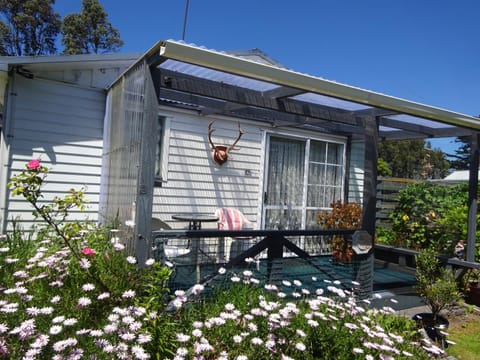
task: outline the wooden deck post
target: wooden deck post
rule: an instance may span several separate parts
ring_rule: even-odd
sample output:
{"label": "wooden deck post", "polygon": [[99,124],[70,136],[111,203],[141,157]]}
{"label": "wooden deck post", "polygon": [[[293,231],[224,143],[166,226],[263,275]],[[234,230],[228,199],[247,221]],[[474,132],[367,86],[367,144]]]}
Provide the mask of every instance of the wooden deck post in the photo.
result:
{"label": "wooden deck post", "polygon": [[478,191],[478,179],[479,157],[479,133],[474,133],[470,139],[470,145],[471,151],[470,155],[469,176],[468,212],[467,239],[466,256],[466,260],[473,262],[475,259],[475,251],[477,223]]}
{"label": "wooden deck post", "polygon": [[373,245],[375,234],[376,208],[377,169],[378,155],[378,118],[371,116],[364,117],[365,123],[365,150],[364,157],[365,161],[364,168],[363,210],[362,229],[368,232],[372,239],[372,249],[367,254],[359,255],[355,257],[356,266],[354,274],[354,280],[360,284],[359,295],[362,299],[370,296],[373,290],[373,262],[374,258]]}

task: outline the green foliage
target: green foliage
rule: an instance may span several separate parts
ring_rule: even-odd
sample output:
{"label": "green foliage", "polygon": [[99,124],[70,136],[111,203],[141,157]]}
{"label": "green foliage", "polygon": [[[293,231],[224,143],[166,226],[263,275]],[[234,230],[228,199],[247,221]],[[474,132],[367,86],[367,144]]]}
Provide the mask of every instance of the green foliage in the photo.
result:
{"label": "green foliage", "polygon": [[48,173],[48,169],[40,164],[40,160],[32,160],[25,165],[25,170],[10,179],[8,186],[11,190],[14,196],[23,196],[33,207],[33,215],[37,218],[44,220],[47,225],[46,231],[53,232],[70,250],[74,256],[80,259],[79,253],[79,249],[74,247],[70,240],[74,235],[82,230],[87,230],[89,224],[77,223],[65,223],[70,211],[76,208],[82,211],[85,209],[85,200],[83,192],[70,189],[68,193],[62,197],[55,196],[51,203],[39,203],[43,196],[41,190],[43,184]]}
{"label": "green foliage", "polygon": [[451,168],[457,170],[468,170],[469,168],[471,151],[470,140],[470,136],[462,136],[455,139],[455,143],[458,143],[457,148],[453,154],[446,154],[451,158],[454,160],[450,160]]}
{"label": "green foliage", "polygon": [[430,144],[422,140],[403,140],[401,141],[384,141],[379,144],[379,156],[388,164],[388,168],[392,171],[391,176],[396,177],[414,179],[441,178],[446,176],[450,167],[445,155],[441,150],[435,149],[430,149]]}
{"label": "green foliage", "polygon": [[419,295],[425,299],[433,314],[435,319],[442,310],[452,305],[461,299],[461,295],[458,288],[453,271],[444,268],[437,258],[435,250],[431,249],[425,249],[420,251],[416,258],[416,289]]}
{"label": "green foliage", "polygon": [[382,158],[378,158],[377,166],[377,170],[378,176],[383,176],[387,177],[392,176],[392,171],[388,165],[388,163]]}
{"label": "green foliage", "polygon": [[113,27],[111,23],[107,20],[107,15],[98,0],[82,0],[82,12],[78,14],[69,14],[64,18],[61,31],[63,36],[62,41],[65,47],[64,54],[84,54],[112,52],[118,51],[123,44],[118,30]]}
{"label": "green foliage", "polygon": [[55,0],[0,0],[0,14],[1,18],[0,25],[0,55],[15,56],[33,56],[53,54],[56,53],[55,41],[60,31],[60,16],[52,10]]}
{"label": "green foliage", "polygon": [[453,249],[457,241],[461,239],[466,239],[467,227],[467,209],[468,185],[462,184],[451,186],[444,186],[427,183],[417,183],[409,185],[399,193],[397,206],[389,216],[392,221],[392,229],[396,234],[396,245],[416,249],[421,249],[433,246],[437,251],[447,254],[453,254]]}
{"label": "green foliage", "polygon": [[170,293],[167,286],[170,278],[172,274],[172,270],[159,263],[154,263],[150,271],[143,272],[140,279],[133,279],[133,281],[138,281],[141,285],[140,296],[136,298],[135,305],[140,308],[145,308],[150,314],[158,314],[158,316],[153,316],[144,320],[144,327],[147,333],[150,335],[151,339],[144,347],[148,354],[151,354],[153,359],[164,359],[173,355],[173,350],[175,342],[175,335],[178,329],[178,325],[171,313],[166,312],[166,307],[170,298]]}
{"label": "green foliage", "polygon": [[427,155],[423,164],[424,168],[423,175],[422,179],[442,179],[447,176],[451,168],[450,162],[447,158],[445,153],[439,149],[431,149],[429,144],[427,141]]}
{"label": "green foliage", "polygon": [[460,328],[453,330],[449,330],[449,339],[456,344],[449,349],[448,354],[457,359],[468,360],[477,360],[480,353],[480,321],[470,321]]}
{"label": "green foliage", "polygon": [[392,228],[388,227],[377,227],[375,231],[376,241],[377,241],[383,244],[390,245],[397,245],[397,236],[395,232]]}

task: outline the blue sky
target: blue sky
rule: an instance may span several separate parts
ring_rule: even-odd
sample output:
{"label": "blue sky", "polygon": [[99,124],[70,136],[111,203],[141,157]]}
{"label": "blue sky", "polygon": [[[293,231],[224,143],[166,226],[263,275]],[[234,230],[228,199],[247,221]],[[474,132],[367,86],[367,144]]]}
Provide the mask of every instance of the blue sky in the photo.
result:
{"label": "blue sky", "polygon": [[[258,48],[287,67],[300,72],[402,98],[474,116],[480,115],[479,89],[480,81],[480,0],[299,0],[295,1],[281,0],[189,0],[189,9],[185,41],[217,50],[230,50]],[[125,44],[121,52],[145,52],[159,40],[168,39],[181,40],[186,0],[138,0],[132,1],[100,0],[113,26],[118,29]],[[63,16],[81,10],[81,0],[56,0],[55,10]],[[453,141],[447,140],[433,146],[448,152],[453,149]]]}

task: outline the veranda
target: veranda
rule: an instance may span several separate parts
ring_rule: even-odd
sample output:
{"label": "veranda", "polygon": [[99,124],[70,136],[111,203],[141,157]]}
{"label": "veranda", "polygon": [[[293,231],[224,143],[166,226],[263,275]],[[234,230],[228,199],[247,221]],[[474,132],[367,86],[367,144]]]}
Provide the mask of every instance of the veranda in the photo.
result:
{"label": "veranda", "polygon": [[[316,264],[312,257],[330,256],[326,233],[311,221],[318,210],[327,210],[332,200],[362,203],[362,225],[357,237],[351,277],[365,295],[372,291],[376,206],[377,164],[377,149],[379,141],[441,137],[470,136],[472,148],[469,195],[469,224],[466,260],[473,261],[476,228],[479,136],[480,122],[477,118],[291,71],[271,61],[252,60],[245,54],[228,54],[172,41],[160,41],[142,57],[110,88],[106,126],[107,141],[104,159],[102,206],[105,219],[117,217],[122,224],[129,220],[135,227],[124,229],[129,241],[129,247],[142,264],[155,248],[154,237],[200,239],[204,242],[208,260],[200,259],[202,252],[197,252],[188,265],[213,263],[212,275],[220,265],[235,266],[251,256],[267,260],[268,275],[272,274],[278,260],[286,257],[301,259],[316,269],[318,277],[335,278],[331,273],[341,270]],[[302,138],[302,143],[309,144],[318,137],[329,139],[326,145],[335,144],[340,149],[338,157],[324,167],[339,169],[334,179],[322,184],[321,204],[311,203],[312,198],[307,191],[301,201],[294,202],[283,189],[284,202],[272,204],[267,196],[271,174],[268,159],[272,152],[268,146],[274,138]],[[180,212],[210,215],[220,207],[240,208],[254,222],[257,230],[242,230],[232,233],[218,233],[214,226],[204,230],[180,230],[182,225],[172,222],[172,216]],[[243,141],[236,145],[249,149],[220,166],[211,160],[207,123],[223,121],[223,136],[232,138],[227,125],[241,121],[248,129]],[[218,261],[219,254],[211,252],[208,239],[229,237],[254,237],[247,247],[226,262]],[[280,215],[297,210],[301,220],[289,230],[272,225],[268,218],[273,213]],[[152,218],[159,218],[176,229],[152,234]],[[315,173],[302,173],[307,188]],[[206,274],[194,280],[210,279]],[[340,230],[337,235],[353,235]],[[182,174],[182,182],[176,176]]]}

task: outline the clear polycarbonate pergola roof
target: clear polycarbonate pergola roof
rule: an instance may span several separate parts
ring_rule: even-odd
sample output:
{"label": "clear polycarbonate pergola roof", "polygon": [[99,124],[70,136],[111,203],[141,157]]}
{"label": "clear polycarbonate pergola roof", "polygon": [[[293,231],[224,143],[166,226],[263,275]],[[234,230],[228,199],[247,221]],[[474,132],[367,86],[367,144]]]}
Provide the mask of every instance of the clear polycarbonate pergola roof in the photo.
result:
{"label": "clear polycarbonate pergola roof", "polygon": [[354,133],[359,126],[358,118],[378,119],[379,131],[381,139],[398,139],[449,137],[468,135],[480,129],[480,120],[474,117],[338,83],[289,70],[272,61],[266,61],[265,57],[254,59],[265,54],[245,51],[238,56],[172,41],[162,41],[150,51],[154,64],[162,76],[160,91],[160,99],[169,103],[196,108],[207,113],[212,113],[249,118],[269,122],[276,126],[284,126],[313,129],[318,126],[320,130],[328,128],[331,123],[339,123],[335,129]]}
{"label": "clear polycarbonate pergola roof", "polygon": [[161,68],[200,78],[206,79],[247,89],[258,91],[266,91],[274,89],[277,87],[276,85],[266,82],[235,75],[216,70],[211,69],[178,61],[168,60],[161,65]]}

